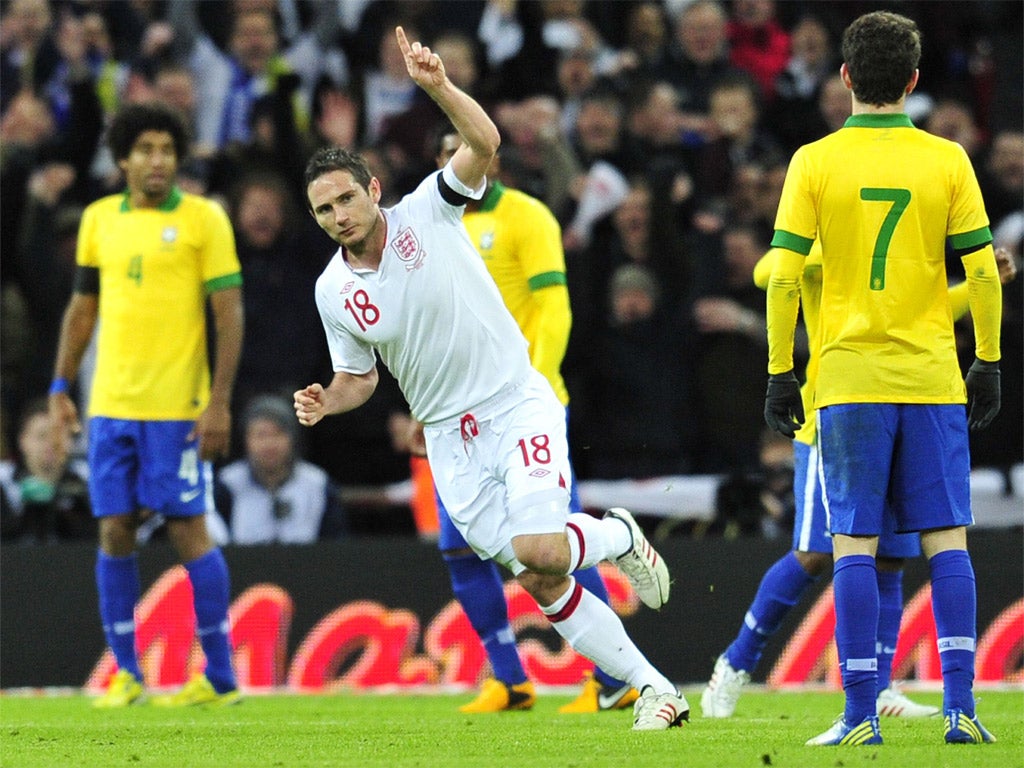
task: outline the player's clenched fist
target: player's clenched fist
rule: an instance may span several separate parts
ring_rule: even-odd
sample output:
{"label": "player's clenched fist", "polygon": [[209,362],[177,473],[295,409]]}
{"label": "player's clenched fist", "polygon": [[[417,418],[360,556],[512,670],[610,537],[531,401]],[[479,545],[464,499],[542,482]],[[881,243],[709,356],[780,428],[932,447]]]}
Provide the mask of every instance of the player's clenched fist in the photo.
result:
{"label": "player's clenched fist", "polygon": [[324,405],[323,401],[324,387],[318,383],[314,383],[301,390],[296,391],[293,396],[294,406],[299,423],[305,426],[313,426],[322,418]]}

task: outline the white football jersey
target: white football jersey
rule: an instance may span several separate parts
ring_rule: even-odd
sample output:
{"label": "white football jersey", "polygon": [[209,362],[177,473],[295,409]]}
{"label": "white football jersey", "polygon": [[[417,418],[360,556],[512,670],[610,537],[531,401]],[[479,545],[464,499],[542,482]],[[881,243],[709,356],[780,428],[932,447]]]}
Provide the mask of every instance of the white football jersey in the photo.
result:
{"label": "white football jersey", "polygon": [[399,384],[415,419],[428,424],[459,415],[498,393],[505,384],[522,380],[530,370],[526,340],[504,304],[496,286],[461,222],[464,206],[451,205],[441,197],[437,175],[442,172],[449,187],[464,196],[479,196],[459,181],[449,165],[430,176],[392,208],[382,209],[387,227],[384,252],[378,271],[351,269],[340,247],[317,282],[316,301],[326,333],[334,370],[362,375],[375,365],[374,348]]}

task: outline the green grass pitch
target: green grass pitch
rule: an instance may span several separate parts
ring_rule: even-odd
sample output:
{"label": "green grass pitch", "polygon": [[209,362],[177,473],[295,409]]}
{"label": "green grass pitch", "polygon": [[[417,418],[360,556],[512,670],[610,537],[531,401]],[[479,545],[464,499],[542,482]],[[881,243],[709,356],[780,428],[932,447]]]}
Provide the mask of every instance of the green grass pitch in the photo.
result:
{"label": "green grass pitch", "polygon": [[[792,768],[973,768],[1018,768],[1024,765],[1024,690],[979,691],[978,713],[982,721],[998,740],[997,744],[957,746],[943,744],[941,719],[913,720],[883,719],[883,746],[830,748],[802,746],[805,740],[826,729],[843,706],[841,693],[751,691],[743,695],[734,719],[705,721],[699,714],[699,688],[686,688],[693,721],[669,732],[631,732],[631,714],[624,711],[589,715],[559,715],[556,708],[570,698],[563,692],[542,694],[533,711],[469,716],[456,711],[471,695],[345,694],[313,696],[285,695],[248,696],[240,705],[219,709],[166,710],[141,705],[122,710],[95,710],[84,696],[0,696],[0,765],[9,768],[163,767],[167,768],[345,766],[349,768],[492,768],[601,768],[656,767],[717,768],[774,766]],[[939,692],[914,692],[915,700],[941,705]]]}

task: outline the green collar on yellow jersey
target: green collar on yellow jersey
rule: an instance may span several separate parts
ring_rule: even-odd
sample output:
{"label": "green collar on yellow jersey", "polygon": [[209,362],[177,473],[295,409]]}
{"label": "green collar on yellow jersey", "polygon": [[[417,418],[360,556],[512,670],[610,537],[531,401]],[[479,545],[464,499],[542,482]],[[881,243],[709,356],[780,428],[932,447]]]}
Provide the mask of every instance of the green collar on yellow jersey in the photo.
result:
{"label": "green collar on yellow jersey", "polygon": [[883,128],[906,127],[915,127],[909,117],[903,113],[888,113],[886,114],[860,114],[851,116],[844,122],[844,127]]}
{"label": "green collar on yellow jersey", "polygon": [[479,211],[482,212],[488,212],[494,209],[497,205],[506,188],[500,182],[495,181],[491,186],[487,193],[481,201]]}
{"label": "green collar on yellow jersey", "polygon": [[[183,198],[183,192],[176,186],[171,189],[167,197],[156,209],[163,212],[169,212],[175,210]],[[126,189],[123,195],[120,212],[128,212],[134,210],[130,203],[130,192]]]}

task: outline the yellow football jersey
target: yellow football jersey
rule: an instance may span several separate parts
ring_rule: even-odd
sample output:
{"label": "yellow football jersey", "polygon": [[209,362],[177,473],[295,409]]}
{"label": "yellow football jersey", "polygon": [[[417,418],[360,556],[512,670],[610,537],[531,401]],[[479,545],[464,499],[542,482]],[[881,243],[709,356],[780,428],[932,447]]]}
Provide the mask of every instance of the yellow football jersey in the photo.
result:
{"label": "yellow football jersey", "polygon": [[[874,114],[849,117],[843,129],[798,150],[791,161],[777,215],[772,245],[807,255],[816,237],[822,244],[822,290],[820,312],[820,357],[814,407],[850,402],[963,403],[967,399],[956,353],[945,266],[946,237],[955,249],[967,252],[984,248],[995,274],[988,220],[971,162],[960,145],[916,129],[903,114]],[[985,359],[998,359],[998,311],[995,329],[989,321],[978,332],[978,354]],[[787,361],[770,335],[770,373],[783,372]],[[769,314],[777,311],[769,301]]]}
{"label": "yellow football jersey", "polygon": [[462,221],[496,284],[506,305],[529,343],[529,352],[532,365],[547,378],[562,403],[568,405],[569,397],[560,369],[567,347],[571,325],[571,313],[566,277],[566,268],[559,224],[548,208],[538,200],[495,182],[484,199],[479,210],[465,213]]}
{"label": "yellow football jersey", "polygon": [[134,420],[190,420],[200,414],[208,402],[210,379],[208,362],[205,311],[207,294],[242,283],[231,224],[221,205],[176,189],[159,208],[131,208],[127,193],[109,196],[92,203],[84,212],[77,245],[77,265],[99,269],[99,296],[97,358],[89,409],[91,415]]}

